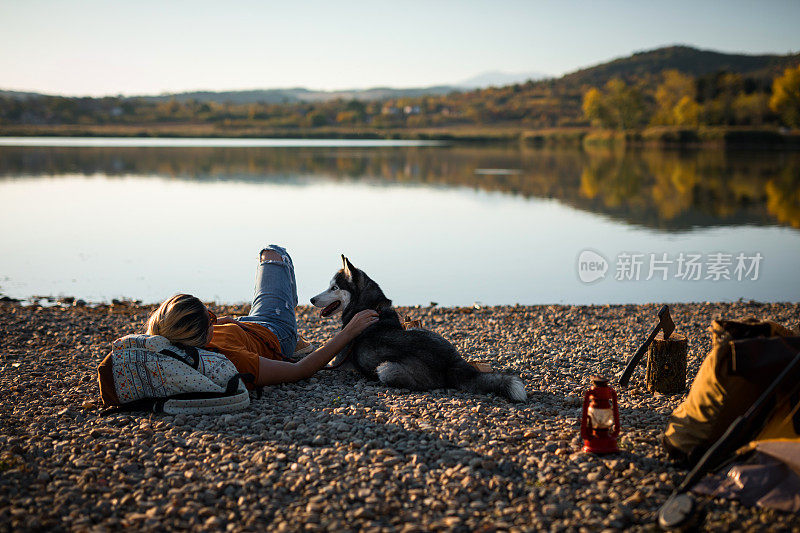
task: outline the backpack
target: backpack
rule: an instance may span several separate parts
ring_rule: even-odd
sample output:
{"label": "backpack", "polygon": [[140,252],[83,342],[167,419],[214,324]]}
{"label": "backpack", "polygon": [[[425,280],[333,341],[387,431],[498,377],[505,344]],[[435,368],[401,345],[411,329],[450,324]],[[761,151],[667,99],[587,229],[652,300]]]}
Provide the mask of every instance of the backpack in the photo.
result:
{"label": "backpack", "polygon": [[156,335],[129,335],[113,341],[111,351],[98,366],[98,378],[102,402],[108,408],[104,413],[145,410],[170,414],[200,414],[223,413],[247,408],[251,402],[244,382],[253,382],[253,374],[240,374],[232,362],[221,354],[192,347],[172,345],[166,338]]}
{"label": "backpack", "polygon": [[[737,416],[743,415],[800,350],[800,337],[794,332],[774,322],[751,319],[740,321],[718,319],[713,322],[711,328],[713,344],[712,350],[704,360],[686,398],[671,414],[661,442],[671,459],[693,466],[715,441],[722,436]],[[800,399],[779,389],[776,396],[771,402],[767,418],[758,422],[752,437],[758,439],[788,438],[795,439],[800,435]]]}

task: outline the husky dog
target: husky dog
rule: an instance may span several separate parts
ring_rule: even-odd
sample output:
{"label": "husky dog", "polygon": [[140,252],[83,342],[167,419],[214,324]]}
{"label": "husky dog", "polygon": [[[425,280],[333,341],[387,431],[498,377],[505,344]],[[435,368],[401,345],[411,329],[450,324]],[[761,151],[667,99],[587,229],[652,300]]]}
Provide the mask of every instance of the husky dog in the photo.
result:
{"label": "husky dog", "polygon": [[415,390],[426,390],[446,387],[481,393],[496,393],[514,401],[524,401],[527,395],[521,379],[515,375],[495,373],[482,373],[464,360],[452,344],[436,333],[420,329],[404,329],[391,301],[384,294],[379,285],[342,255],[343,268],[336,273],[327,290],[311,298],[311,303],[321,309],[321,316],[328,317],[340,312],[343,326],[347,324],[359,311],[372,308],[379,313],[379,320],[356,337],[336,359],[346,357],[351,364],[364,375],[372,379],[377,379],[387,385]]}

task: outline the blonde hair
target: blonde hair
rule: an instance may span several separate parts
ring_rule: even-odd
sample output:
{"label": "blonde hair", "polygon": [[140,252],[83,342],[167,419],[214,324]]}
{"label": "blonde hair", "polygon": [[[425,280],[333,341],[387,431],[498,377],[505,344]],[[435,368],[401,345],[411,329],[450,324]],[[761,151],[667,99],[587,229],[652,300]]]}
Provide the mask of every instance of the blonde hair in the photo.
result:
{"label": "blonde hair", "polygon": [[209,316],[205,305],[196,297],[186,294],[178,294],[166,300],[151,314],[148,320],[146,333],[150,335],[160,335],[166,338],[171,342],[188,346],[200,347],[205,346],[208,338],[209,326]]}

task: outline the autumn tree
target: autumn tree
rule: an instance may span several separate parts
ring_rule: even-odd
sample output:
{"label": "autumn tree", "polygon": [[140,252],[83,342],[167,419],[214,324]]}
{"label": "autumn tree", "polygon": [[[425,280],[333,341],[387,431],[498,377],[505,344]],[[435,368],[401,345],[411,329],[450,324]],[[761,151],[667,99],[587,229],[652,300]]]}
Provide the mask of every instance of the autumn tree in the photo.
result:
{"label": "autumn tree", "polygon": [[701,110],[700,105],[692,98],[688,96],[683,96],[679,102],[674,107],[671,114],[672,118],[672,124],[679,126],[686,126],[695,127],[699,126]]}
{"label": "autumn tree", "polygon": [[669,70],[662,73],[662,83],[657,87],[655,95],[657,110],[652,120],[653,124],[688,126],[697,126],[701,108],[696,101],[696,88],[694,79],[676,70]]}
{"label": "autumn tree", "polygon": [[610,119],[607,106],[604,100],[602,93],[596,88],[591,88],[584,94],[582,107],[585,117],[591,121],[595,125],[603,127],[609,127],[610,123]]}
{"label": "autumn tree", "polygon": [[615,78],[606,83],[602,92],[593,88],[585,93],[583,101],[583,110],[586,117],[601,126],[616,129],[630,129],[641,125],[644,117],[644,105],[640,91],[634,87],[630,87],[622,80]]}
{"label": "autumn tree", "polygon": [[737,96],[743,92],[744,88],[744,81],[741,75],[729,72],[720,72],[715,77],[713,82],[714,86],[714,97],[704,103],[703,110],[703,120],[705,124],[726,125],[732,125],[736,124],[735,104]]}
{"label": "autumn tree", "polygon": [[769,104],[770,108],[776,113],[780,115],[785,124],[791,127],[800,127],[800,65],[794,68],[787,68],[782,76],[776,78],[773,83],[772,94]]}
{"label": "autumn tree", "polygon": [[318,110],[315,110],[308,114],[306,118],[307,124],[312,127],[318,127],[322,126],[327,125],[328,121],[326,114]]}
{"label": "autumn tree", "polygon": [[758,126],[763,125],[770,114],[769,103],[769,95],[761,92],[756,92],[749,94],[739,94],[734,101],[734,113],[736,124]]}

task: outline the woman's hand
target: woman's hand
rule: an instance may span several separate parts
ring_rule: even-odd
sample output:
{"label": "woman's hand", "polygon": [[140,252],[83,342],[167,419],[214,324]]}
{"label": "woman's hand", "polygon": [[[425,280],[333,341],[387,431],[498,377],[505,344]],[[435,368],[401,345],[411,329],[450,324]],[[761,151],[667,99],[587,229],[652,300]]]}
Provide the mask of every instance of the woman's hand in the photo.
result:
{"label": "woman's hand", "polygon": [[341,333],[347,336],[348,339],[353,339],[368,327],[374,324],[378,321],[378,315],[377,311],[368,309],[369,310],[364,310],[356,314],[343,329]]}
{"label": "woman's hand", "polygon": [[356,314],[344,328],[329,341],[319,348],[296,363],[259,358],[259,373],[257,385],[268,385],[293,382],[310,377],[326,365],[354,338],[368,327],[378,322],[378,313],[373,310],[365,310]]}

